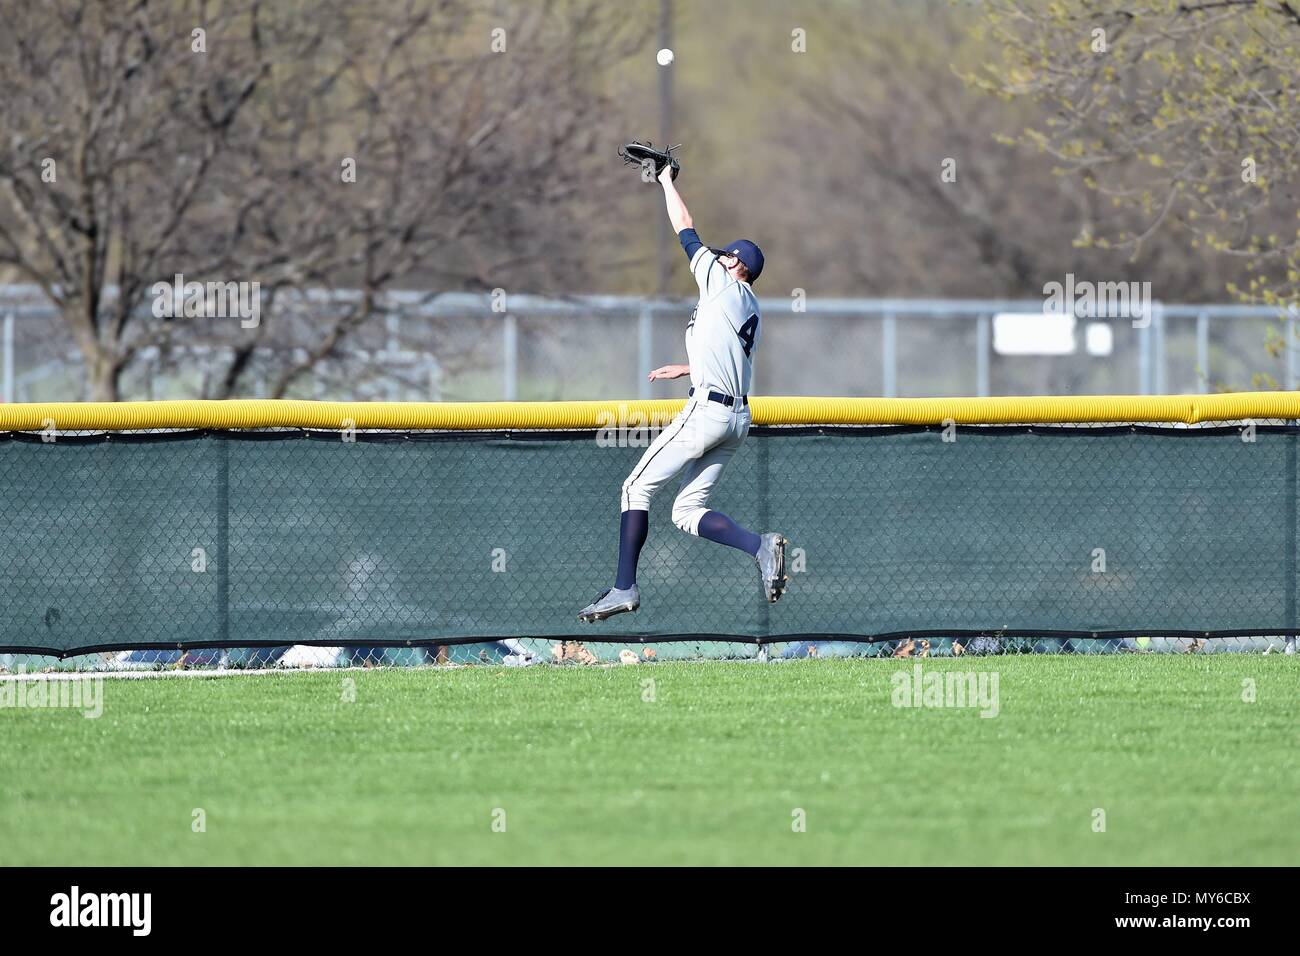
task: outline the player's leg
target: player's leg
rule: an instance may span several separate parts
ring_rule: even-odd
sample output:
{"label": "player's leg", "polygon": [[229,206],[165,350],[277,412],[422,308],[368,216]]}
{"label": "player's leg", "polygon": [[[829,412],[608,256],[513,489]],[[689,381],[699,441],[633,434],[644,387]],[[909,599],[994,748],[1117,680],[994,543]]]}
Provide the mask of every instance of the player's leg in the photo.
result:
{"label": "player's leg", "polygon": [[651,444],[625,480],[620,495],[621,510],[618,569],[614,587],[607,590],[580,612],[579,618],[585,621],[594,621],[638,608],[640,601],[636,578],[639,556],[647,536],[650,501],[658,490],[704,449],[720,437],[703,416],[697,414],[697,403],[689,403],[683,411]]}
{"label": "player's leg", "polygon": [[648,517],[651,500],[661,487],[687,465],[697,450],[700,436],[692,423],[694,408],[689,406],[654,440],[625,480],[620,493],[621,520],[620,525],[619,560],[615,589],[634,588],[639,556],[648,534]]}
{"label": "player's leg", "polygon": [[716,447],[690,463],[684,471],[681,485],[673,507],[673,523],[683,531],[741,550],[752,557],[756,555],[761,545],[760,536],[742,527],[725,514],[707,509],[706,505],[709,494],[738,447],[738,442],[727,442]]}
{"label": "player's leg", "polygon": [[649,516],[648,509],[627,509],[621,512],[619,541],[618,562],[614,589],[627,589],[635,586],[637,569],[640,554],[648,535]]}
{"label": "player's leg", "polygon": [[754,558],[758,566],[764,594],[769,603],[775,603],[783,594],[788,578],[785,572],[785,557],[786,539],[779,533],[757,534],[741,526],[728,516],[706,507],[709,494],[720,478],[725,467],[740,446],[748,430],[747,421],[736,429],[734,434],[688,465],[673,509],[673,522],[684,531],[740,550]]}

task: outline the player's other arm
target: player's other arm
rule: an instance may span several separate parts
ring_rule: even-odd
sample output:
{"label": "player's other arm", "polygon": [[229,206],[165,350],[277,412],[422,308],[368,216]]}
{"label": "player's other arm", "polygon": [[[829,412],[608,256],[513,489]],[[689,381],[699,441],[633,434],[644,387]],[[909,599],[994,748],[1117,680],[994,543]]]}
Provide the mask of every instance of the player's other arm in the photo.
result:
{"label": "player's other arm", "polygon": [[668,380],[690,375],[690,369],[689,365],[666,365],[651,371],[648,375],[648,381],[664,380]]}

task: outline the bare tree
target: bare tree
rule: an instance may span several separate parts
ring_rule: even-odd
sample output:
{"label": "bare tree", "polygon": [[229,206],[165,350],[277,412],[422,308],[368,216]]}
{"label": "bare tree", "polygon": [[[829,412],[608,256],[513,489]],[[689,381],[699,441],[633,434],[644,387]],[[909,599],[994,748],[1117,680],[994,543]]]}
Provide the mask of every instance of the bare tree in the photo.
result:
{"label": "bare tree", "polygon": [[[227,359],[213,381],[216,395],[240,394],[256,356],[271,356],[271,394],[283,395],[368,321],[392,308],[390,289],[556,288],[578,282],[590,267],[592,209],[601,197],[580,189],[585,164],[600,162],[603,71],[628,53],[639,26],[593,0],[504,5],[492,15],[463,0],[420,0],[371,4],[342,0],[293,3],[120,0],[52,0],[37,5],[5,0],[0,45],[0,84],[7,92],[0,136],[0,269],[39,286],[54,305],[83,357],[94,397],[117,399],[124,370],[148,348],[210,343]],[[158,315],[156,286],[179,274],[188,280],[260,283],[261,321],[253,328],[207,314]]]}

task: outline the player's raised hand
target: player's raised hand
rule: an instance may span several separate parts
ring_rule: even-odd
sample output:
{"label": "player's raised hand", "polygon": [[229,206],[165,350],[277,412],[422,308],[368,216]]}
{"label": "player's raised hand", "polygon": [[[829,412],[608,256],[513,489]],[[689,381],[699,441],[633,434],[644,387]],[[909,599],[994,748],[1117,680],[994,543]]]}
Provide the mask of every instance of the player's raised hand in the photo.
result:
{"label": "player's raised hand", "polygon": [[689,374],[690,370],[689,365],[666,365],[651,371],[648,375],[648,381],[675,379]]}
{"label": "player's raised hand", "polygon": [[660,183],[665,186],[671,185],[673,181],[675,173],[675,169],[671,164],[667,164],[659,172],[657,178]]}

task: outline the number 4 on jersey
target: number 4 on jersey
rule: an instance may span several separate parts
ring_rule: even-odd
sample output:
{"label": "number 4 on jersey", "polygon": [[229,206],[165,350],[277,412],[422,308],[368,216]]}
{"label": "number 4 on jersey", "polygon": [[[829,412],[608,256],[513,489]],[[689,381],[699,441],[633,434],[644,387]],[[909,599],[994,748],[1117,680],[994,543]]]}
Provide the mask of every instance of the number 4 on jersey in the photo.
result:
{"label": "number 4 on jersey", "polygon": [[753,313],[738,331],[738,335],[742,343],[744,352],[747,357],[751,357],[759,324],[759,316]]}

